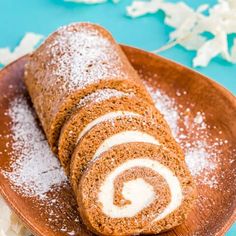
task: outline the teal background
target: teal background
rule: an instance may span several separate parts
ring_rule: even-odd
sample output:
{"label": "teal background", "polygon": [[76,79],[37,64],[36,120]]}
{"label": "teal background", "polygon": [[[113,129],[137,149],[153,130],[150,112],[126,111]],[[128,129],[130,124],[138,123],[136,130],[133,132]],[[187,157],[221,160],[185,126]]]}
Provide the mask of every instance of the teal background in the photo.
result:
{"label": "teal background", "polygon": [[[136,19],[132,19],[126,16],[125,11],[125,7],[131,3],[131,0],[122,0],[118,5],[108,1],[108,3],[96,5],[88,5],[65,2],[62,0],[0,0],[0,47],[5,47],[9,46],[13,49],[19,42],[26,32],[35,32],[46,36],[60,26],[71,22],[80,21],[88,21],[98,23],[108,29],[119,42],[148,50],[156,50],[167,42],[169,33],[172,29],[163,24],[164,16],[162,12],[141,17]],[[207,68],[197,68],[198,71],[210,77],[224,86],[234,94],[236,94],[236,65],[225,62],[218,57],[211,62]],[[174,60],[187,66],[191,67],[193,58],[196,53],[187,51],[179,46],[175,47],[160,54]],[[203,3],[215,4],[216,0],[200,0],[196,1],[186,0],[189,5],[196,7]],[[227,236],[236,236],[236,223],[228,233]]]}

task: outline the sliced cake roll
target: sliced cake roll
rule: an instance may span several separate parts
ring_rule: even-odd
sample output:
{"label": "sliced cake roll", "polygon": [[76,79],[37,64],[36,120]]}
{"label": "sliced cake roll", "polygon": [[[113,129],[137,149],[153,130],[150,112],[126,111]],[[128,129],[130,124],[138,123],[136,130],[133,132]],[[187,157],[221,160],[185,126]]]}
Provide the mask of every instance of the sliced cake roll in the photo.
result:
{"label": "sliced cake roll", "polygon": [[57,144],[61,128],[64,123],[77,108],[77,106],[84,97],[100,89],[114,89],[128,93],[134,93],[137,97],[141,97],[142,99],[152,103],[151,99],[144,87],[135,70],[133,69],[125,55],[119,46],[105,29],[97,25],[86,23],[75,23],[61,28],[50,36],[29,58],[29,60],[25,67],[25,82],[37,113],[46,134],[48,141],[54,152],[57,152]]}
{"label": "sliced cake roll", "polygon": [[184,161],[182,160],[174,153],[153,142],[153,138],[146,139],[145,142],[132,142],[133,138],[126,136],[127,143],[119,144],[119,138],[116,142],[117,144],[98,155],[96,159],[90,163],[83,175],[79,184],[79,191],[77,191],[77,197],[80,214],[87,226],[95,233],[101,235],[124,235],[147,234],[155,234],[167,230],[180,224],[184,221],[191,205],[194,195],[194,191],[192,179]]}
{"label": "sliced cake roll", "polygon": [[81,132],[80,140],[73,153],[70,168],[70,176],[72,187],[77,195],[78,189],[78,184],[83,173],[89,163],[94,161],[99,157],[101,153],[105,152],[110,148],[117,145],[129,142],[146,142],[159,145],[164,149],[167,149],[175,154],[180,160],[184,159],[183,152],[172,137],[169,129],[161,114],[150,107],[149,115],[145,116],[140,116],[136,110],[126,110],[121,115],[119,111],[104,114],[110,119],[103,120],[94,126],[92,128],[89,123],[86,127],[91,127],[90,129],[86,128],[87,132]]}
{"label": "sliced cake roll", "polygon": [[[138,99],[133,93],[126,93],[112,89],[105,89],[101,90],[98,90],[82,99],[78,105],[80,109],[72,115],[63,127],[61,132],[58,147],[58,155],[62,165],[69,176],[71,156],[76,146],[89,131],[95,126],[100,125],[97,129],[101,131],[96,138],[100,139],[100,141],[104,138],[102,135],[106,135],[105,137],[121,130],[123,130],[129,127],[133,129],[138,125],[136,123],[132,124],[130,119],[142,116],[146,118],[139,118],[139,129],[141,129],[143,120],[141,119],[147,119],[151,122],[156,122],[153,120],[160,120],[160,125],[168,129],[166,124],[161,116],[154,107],[149,105],[145,100]],[[92,146],[94,144],[92,140],[91,142]]]}

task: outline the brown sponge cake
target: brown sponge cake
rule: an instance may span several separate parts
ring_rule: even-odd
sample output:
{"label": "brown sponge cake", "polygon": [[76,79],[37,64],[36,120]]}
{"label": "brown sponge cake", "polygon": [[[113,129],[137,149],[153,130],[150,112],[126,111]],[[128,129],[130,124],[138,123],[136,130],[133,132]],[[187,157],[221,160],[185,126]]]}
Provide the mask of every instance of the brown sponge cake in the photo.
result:
{"label": "brown sponge cake", "polygon": [[135,70],[133,69],[125,55],[109,33],[104,29],[97,25],[86,23],[75,23],[61,28],[50,36],[47,39],[30,57],[28,62],[25,67],[25,82],[37,113],[41,122],[47,137],[48,141],[54,152],[57,152],[57,143],[62,125],[69,118],[71,113],[75,110],[77,105],[83,97],[99,89],[108,88],[130,93],[132,92],[143,99],[151,103],[151,99],[144,87]]}
{"label": "brown sponge cake", "polygon": [[25,83],[52,150],[57,154],[69,178],[78,203],[79,211],[84,222],[91,231],[99,235],[119,235],[156,234],[176,226],[183,222],[190,207],[194,194],[194,184],[185,164],[183,152],[172,136],[169,127],[161,114],[155,107],[151,98],[134,69],[119,46],[105,29],[97,25],[86,23],[75,23],[59,29],[54,33],[34,52],[30,56],[25,68]]}
{"label": "brown sponge cake", "polygon": [[[139,115],[144,116],[151,121],[153,119],[163,120],[163,126],[167,127],[167,125],[164,121],[162,117],[156,110],[153,106],[150,105],[144,100],[139,99],[132,94],[130,94],[114,90],[108,89],[102,89],[104,90],[99,90],[87,96],[81,100],[81,106],[70,118],[63,127],[61,131],[58,147],[58,155],[62,165],[69,176],[70,169],[70,164],[71,156],[77,144],[88,131],[92,128],[100,123],[111,120],[117,118],[121,119],[127,117],[135,116]],[[122,126],[115,130],[117,131],[125,128],[125,126]],[[110,129],[115,132],[114,126],[111,126]],[[111,131],[107,131],[107,134],[111,133]],[[82,107],[83,103],[87,104]],[[104,128],[101,126],[99,127],[102,129]],[[83,102],[85,99],[87,102]],[[89,103],[88,100],[92,100]]]}
{"label": "brown sponge cake", "polygon": [[156,234],[164,230],[167,230],[180,224],[184,221],[191,205],[194,195],[194,191],[192,179],[184,161],[180,159],[172,152],[157,145],[147,143],[138,142],[134,143],[128,143],[115,146],[104,152],[94,161],[89,164],[81,179],[77,193],[77,197],[80,213],[83,220],[89,228],[95,233],[101,235],[123,235],[146,234]]}
{"label": "brown sponge cake", "polygon": [[156,115],[146,116],[125,115],[108,120],[100,123],[95,126],[88,131],[81,139],[73,153],[71,162],[70,171],[70,178],[73,190],[77,193],[78,189],[78,183],[81,177],[89,162],[94,160],[98,157],[100,153],[110,148],[114,145],[120,144],[128,142],[143,142],[147,141],[157,145],[160,145],[164,148],[174,152],[179,159],[184,160],[184,157],[181,149],[176,143],[170,134],[170,132],[165,122],[160,113],[152,111]]}

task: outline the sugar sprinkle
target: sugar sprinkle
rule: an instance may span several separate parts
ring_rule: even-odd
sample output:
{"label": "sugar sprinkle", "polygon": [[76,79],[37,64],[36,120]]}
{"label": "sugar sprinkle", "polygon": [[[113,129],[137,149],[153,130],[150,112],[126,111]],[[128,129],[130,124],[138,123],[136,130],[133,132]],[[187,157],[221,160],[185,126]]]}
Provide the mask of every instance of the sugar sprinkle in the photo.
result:
{"label": "sugar sprinkle", "polygon": [[[62,27],[59,29],[57,34],[52,42],[46,42],[46,52],[52,55],[53,60],[46,63],[45,74],[49,71],[54,74],[57,78],[61,78],[66,84],[62,89],[74,91],[85,87],[89,84],[97,83],[101,80],[113,77],[113,78],[126,77],[125,73],[122,72],[123,63],[118,54],[118,48],[107,38],[102,35],[102,33],[95,29],[90,29],[82,26],[79,30],[75,31],[76,24],[71,24],[71,25]],[[55,83],[55,80],[49,80],[48,83]]]}
{"label": "sugar sprinkle", "polygon": [[23,195],[35,197],[36,196],[41,199],[45,198],[47,193],[53,188],[61,185],[68,180],[67,179],[60,165],[58,160],[51,151],[43,133],[39,127],[38,127],[36,119],[25,98],[21,97],[12,102],[8,113],[12,120],[11,128],[13,137],[12,150],[12,155],[18,158],[11,164],[12,171],[3,171],[4,175],[10,179]]}
{"label": "sugar sprinkle", "polygon": [[[219,137],[222,136],[222,132],[223,131],[219,130],[219,136],[214,139],[209,132],[209,125],[207,125],[205,116],[204,112],[198,111],[192,119],[192,115],[191,106],[183,111],[183,105],[176,103],[175,99],[168,96],[163,91],[154,89],[146,83],[146,86],[153,99],[155,102],[156,106],[164,116],[172,131],[173,135],[177,141],[181,146],[185,153],[185,160],[188,167],[192,175],[197,179],[197,183],[205,185],[211,188],[217,188],[218,184],[217,178],[214,174],[214,170],[218,167],[219,161],[219,156],[222,154],[222,150],[221,146],[226,145],[229,141]],[[176,94],[178,97],[187,95],[186,91],[181,92],[177,90]],[[212,127],[216,129],[218,127]]]}

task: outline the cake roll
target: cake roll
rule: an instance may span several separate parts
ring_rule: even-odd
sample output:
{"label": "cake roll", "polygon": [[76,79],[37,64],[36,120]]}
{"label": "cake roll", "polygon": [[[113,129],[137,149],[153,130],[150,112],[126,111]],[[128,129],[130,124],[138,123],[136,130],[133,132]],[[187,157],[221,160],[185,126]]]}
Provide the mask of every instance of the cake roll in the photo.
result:
{"label": "cake roll", "polygon": [[[89,163],[95,161],[99,156],[99,155],[115,145],[131,142],[146,142],[159,145],[164,149],[167,149],[175,154],[180,160],[184,160],[184,156],[182,151],[173,138],[167,125],[161,114],[153,108],[151,106],[150,109],[149,115],[145,116],[138,114],[138,111],[133,110],[129,111],[124,111],[122,115],[115,116],[101,122],[92,127],[88,123],[87,127],[90,127],[89,131],[79,133],[83,134],[74,151],[71,158],[70,171],[70,182],[76,195],[78,191],[78,184],[83,173],[86,169]],[[120,113],[112,113],[116,115]]]}
{"label": "cake roll", "polygon": [[57,148],[60,132],[63,125],[69,118],[72,113],[79,109],[78,105],[84,97],[100,89],[115,89],[122,92],[129,93],[133,93],[149,103],[152,103],[150,96],[143,85],[138,75],[129,62],[122,50],[112,37],[109,32],[97,25],[86,23],[75,23],[68,26],[62,27],[48,37],[42,45],[34,52],[30,56],[25,68],[24,80],[37,114],[47,137],[49,143],[53,151],[57,154]]}
{"label": "cake roll", "polygon": [[[76,146],[86,133],[95,126],[103,123],[107,125],[106,121],[110,121],[110,127],[106,131],[107,135],[129,127],[130,128],[135,128],[136,124],[132,127],[132,123],[130,122],[130,118],[143,116],[151,122],[158,120],[160,121],[159,126],[163,126],[162,128],[168,130],[168,127],[160,113],[158,113],[154,107],[149,105],[146,101],[138,98],[132,93],[126,93],[112,89],[101,89],[83,98],[78,105],[81,107],[78,111],[71,115],[70,119],[66,122],[62,128],[58,145],[58,157],[68,176],[70,172],[70,164],[71,156]],[[123,123],[120,127],[116,128],[114,127],[118,126],[115,122],[128,117],[129,120],[124,119]],[[100,132],[96,138],[102,139]],[[104,129],[102,124],[99,129]]]}
{"label": "cake roll", "polygon": [[176,154],[155,144],[151,138],[148,142],[136,142],[119,144],[112,147],[101,153],[97,159],[91,162],[81,178],[77,193],[77,198],[80,214],[83,220],[91,231],[99,235],[126,235],[149,234],[156,234],[174,227],[180,224],[184,221],[193,201],[194,195],[193,181],[184,161],[178,158]]}

